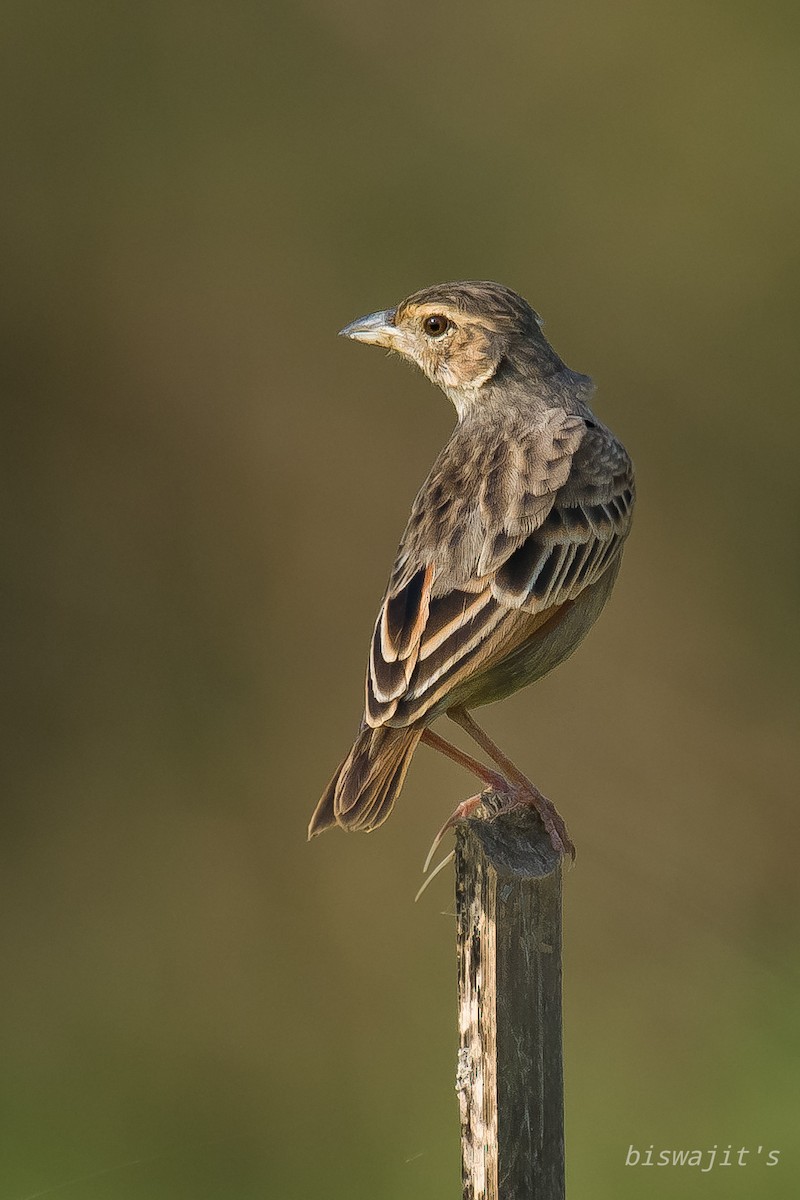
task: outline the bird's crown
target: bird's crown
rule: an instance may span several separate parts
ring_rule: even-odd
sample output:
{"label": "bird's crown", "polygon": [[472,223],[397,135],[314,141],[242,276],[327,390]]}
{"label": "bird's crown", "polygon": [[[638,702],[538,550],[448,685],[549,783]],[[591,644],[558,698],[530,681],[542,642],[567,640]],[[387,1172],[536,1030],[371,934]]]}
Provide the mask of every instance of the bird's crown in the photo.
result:
{"label": "bird's crown", "polygon": [[416,292],[396,307],[396,319],[402,321],[405,316],[419,309],[438,306],[467,318],[473,318],[497,327],[515,328],[521,332],[542,325],[539,317],[524,298],[509,288],[492,281],[461,281],[434,285]]}

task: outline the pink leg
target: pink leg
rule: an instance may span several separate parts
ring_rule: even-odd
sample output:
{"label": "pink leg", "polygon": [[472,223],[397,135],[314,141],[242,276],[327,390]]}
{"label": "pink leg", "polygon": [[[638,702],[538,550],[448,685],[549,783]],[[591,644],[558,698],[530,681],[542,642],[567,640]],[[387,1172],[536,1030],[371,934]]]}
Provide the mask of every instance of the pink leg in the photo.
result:
{"label": "pink leg", "polygon": [[475,795],[460,803],[438,832],[427,855],[423,871],[427,871],[433,856],[447,831],[456,824],[467,819],[471,815],[486,796],[492,793],[504,795],[511,792],[508,782],[505,778],[427,728],[422,736],[421,741],[435,749],[472,773],[484,783],[488,785],[486,792]]}
{"label": "pink leg", "polygon": [[445,739],[434,733],[430,729],[426,729],[422,735],[421,741],[440,752],[475,775],[483,782],[496,790],[507,791],[508,787],[506,779],[490,769],[478,760],[462,751]]}
{"label": "pink leg", "polygon": [[464,708],[454,708],[447,712],[448,717],[463,728],[501,769],[510,786],[503,789],[509,796],[507,810],[522,804],[530,805],[539,815],[557,853],[575,858],[575,848],[570,838],[564,821],[551,801],[541,793],[477,724]]}

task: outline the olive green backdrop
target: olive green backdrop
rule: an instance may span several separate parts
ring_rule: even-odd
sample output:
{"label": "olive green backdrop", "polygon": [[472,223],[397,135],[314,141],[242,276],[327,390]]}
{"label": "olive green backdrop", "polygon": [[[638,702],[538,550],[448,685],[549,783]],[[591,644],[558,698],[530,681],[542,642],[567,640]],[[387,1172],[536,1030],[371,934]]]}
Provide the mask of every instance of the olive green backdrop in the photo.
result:
{"label": "olive green backdrop", "polygon": [[[2,849],[2,1200],[455,1199],[459,1194],[451,877],[442,876],[415,907],[420,866],[434,829],[471,787],[468,776],[421,748],[393,820],[376,834],[304,840],[309,812],[357,726],[368,632],[409,504],[454,419],[448,403],[418,373],[334,336],[346,321],[441,279],[494,277],[528,296],[566,361],[599,381],[598,411],[629,445],[640,475],[637,519],[614,600],[583,649],[550,679],[484,715],[489,728],[565,812],[580,853],[565,887],[568,1177],[573,1198],[778,1198],[798,1195],[798,847],[796,727],[797,325],[800,314],[798,6],[785,2],[418,2],[21,2],[2,6],[2,295],[7,716]],[[628,1146],[751,1149],[747,1168],[626,1168]]]}

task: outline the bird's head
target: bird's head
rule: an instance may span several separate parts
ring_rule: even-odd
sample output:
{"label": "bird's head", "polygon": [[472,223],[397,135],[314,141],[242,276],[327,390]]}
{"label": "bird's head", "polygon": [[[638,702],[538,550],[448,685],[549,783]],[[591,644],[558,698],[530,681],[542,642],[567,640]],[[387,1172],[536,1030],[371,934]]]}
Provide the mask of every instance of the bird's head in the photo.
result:
{"label": "bird's head", "polygon": [[522,297],[498,283],[482,281],[441,284],[417,292],[392,309],[383,310],[355,320],[340,331],[342,336],[393,350],[414,363],[448,395],[461,416],[480,398],[481,390],[494,379],[503,363],[519,360],[532,364],[562,365],[542,334],[538,316]]}

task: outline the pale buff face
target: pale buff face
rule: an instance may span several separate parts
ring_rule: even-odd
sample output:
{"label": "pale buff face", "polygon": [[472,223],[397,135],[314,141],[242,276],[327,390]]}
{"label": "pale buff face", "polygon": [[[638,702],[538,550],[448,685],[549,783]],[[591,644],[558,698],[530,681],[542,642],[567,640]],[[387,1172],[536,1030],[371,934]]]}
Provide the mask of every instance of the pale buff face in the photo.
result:
{"label": "pale buff face", "polygon": [[483,384],[492,378],[503,355],[504,339],[499,330],[486,318],[466,313],[454,306],[442,302],[424,303],[407,301],[396,309],[375,313],[354,322],[341,331],[344,336],[395,351],[414,363],[449,396],[460,412]]}

